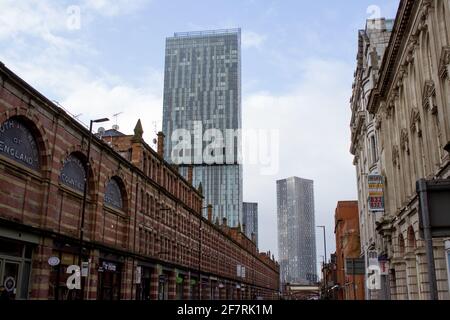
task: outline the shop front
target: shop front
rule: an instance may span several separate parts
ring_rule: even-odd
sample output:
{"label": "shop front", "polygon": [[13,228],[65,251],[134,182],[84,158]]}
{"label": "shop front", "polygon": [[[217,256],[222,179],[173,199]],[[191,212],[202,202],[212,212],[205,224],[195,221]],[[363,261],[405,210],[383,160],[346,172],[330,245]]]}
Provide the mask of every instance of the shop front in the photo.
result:
{"label": "shop front", "polygon": [[[52,256],[47,257],[47,262],[50,266],[49,292],[48,299],[51,300],[80,300],[82,297],[81,289],[68,289],[67,282],[72,273],[69,269],[72,266],[79,266],[79,246],[76,244],[55,240],[53,244]],[[85,280],[83,276],[80,281],[84,282]]]}
{"label": "shop front", "polygon": [[123,258],[112,254],[101,254],[100,257],[98,271],[98,276],[97,299],[100,300],[121,300],[121,288],[122,274]]}
{"label": "shop front", "polygon": [[[20,234],[22,238],[33,241],[34,243],[19,241],[15,239],[0,237],[0,286],[2,286],[4,291],[2,294],[4,299],[15,300],[28,299],[30,294],[30,281],[33,251],[37,243],[37,237]],[[2,235],[7,234],[2,232]]]}
{"label": "shop front", "polygon": [[183,300],[185,292],[186,281],[188,281],[188,275],[178,270],[177,269],[175,281],[176,283],[176,297],[175,295],[176,300]]}
{"label": "shop front", "polygon": [[164,273],[160,275],[158,281],[158,300],[168,300],[168,284],[169,274],[165,272],[162,272]]}
{"label": "shop front", "polygon": [[142,300],[146,301],[151,299],[151,281],[152,275],[155,271],[153,266],[143,263],[136,267],[136,300]]}
{"label": "shop front", "polygon": [[199,300],[199,283],[198,278],[194,276],[191,273],[190,282],[190,299],[193,300]]}

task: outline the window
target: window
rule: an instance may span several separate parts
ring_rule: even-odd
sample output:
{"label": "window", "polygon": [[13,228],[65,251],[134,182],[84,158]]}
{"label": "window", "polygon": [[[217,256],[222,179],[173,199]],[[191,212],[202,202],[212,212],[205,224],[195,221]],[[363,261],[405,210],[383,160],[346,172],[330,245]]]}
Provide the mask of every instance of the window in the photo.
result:
{"label": "window", "polygon": [[38,171],[40,168],[39,149],[35,137],[26,124],[18,118],[13,117],[3,123],[0,127],[0,154],[32,169]]}
{"label": "window", "polygon": [[447,269],[448,276],[449,288],[449,293],[450,291],[450,240],[449,240],[445,242],[446,255]]}
{"label": "window", "polygon": [[371,159],[371,164],[375,164],[378,160],[378,154],[377,149],[375,136],[373,134],[370,138],[370,145]]}
{"label": "window", "polygon": [[117,209],[122,210],[124,209],[124,205],[123,200],[121,189],[118,181],[116,178],[112,178],[107,184],[106,186],[104,199],[104,203],[109,205]]}
{"label": "window", "polygon": [[84,181],[86,178],[86,171],[84,162],[80,160],[77,154],[70,154],[66,159],[61,170],[60,177],[59,179],[61,183],[69,187],[78,191],[83,192],[84,190]]}

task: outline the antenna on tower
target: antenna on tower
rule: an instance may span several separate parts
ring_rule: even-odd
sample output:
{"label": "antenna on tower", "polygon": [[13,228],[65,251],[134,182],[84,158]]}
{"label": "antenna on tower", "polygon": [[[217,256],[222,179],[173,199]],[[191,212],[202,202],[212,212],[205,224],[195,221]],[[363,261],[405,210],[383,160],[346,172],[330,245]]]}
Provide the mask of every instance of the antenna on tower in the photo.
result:
{"label": "antenna on tower", "polygon": [[[156,136],[158,134],[157,125],[158,122],[157,121],[153,121],[154,129],[154,135]],[[157,139],[155,138],[154,137],[153,141],[152,141],[154,146],[156,147],[157,143]]]}
{"label": "antenna on tower", "polygon": [[111,127],[115,130],[118,131],[119,129],[119,127],[117,123],[118,121],[118,116],[124,112],[119,112],[114,114],[113,113],[113,117],[115,117],[115,124]]}

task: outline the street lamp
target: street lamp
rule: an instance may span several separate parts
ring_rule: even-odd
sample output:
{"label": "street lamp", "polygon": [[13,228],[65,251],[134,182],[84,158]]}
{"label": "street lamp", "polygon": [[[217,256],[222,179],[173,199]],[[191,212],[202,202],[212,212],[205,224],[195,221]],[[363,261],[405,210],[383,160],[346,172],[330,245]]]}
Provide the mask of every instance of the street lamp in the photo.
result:
{"label": "street lamp", "polygon": [[[86,172],[84,180],[84,186],[82,206],[81,221],[80,229],[79,250],[79,256],[78,261],[80,265],[80,269],[82,270],[83,239],[84,233],[84,225],[85,215],[87,196],[88,177],[90,170],[90,153],[92,137],[92,129],[93,123],[100,123],[104,122],[109,121],[108,117],[95,120],[90,120],[89,135],[87,151]],[[80,296],[83,300],[84,289],[84,285],[82,280],[81,283],[81,294]]]}
{"label": "street lamp", "polygon": [[324,226],[317,226],[317,228],[323,228],[324,244],[324,263],[326,263],[327,259],[326,241],[326,227]]}
{"label": "street lamp", "polygon": [[200,211],[199,234],[199,240],[198,259],[198,300],[202,300],[201,297],[201,258],[202,238],[202,221],[203,217],[202,212],[203,209],[212,209],[212,205],[210,203],[208,206],[204,207],[203,206]]}

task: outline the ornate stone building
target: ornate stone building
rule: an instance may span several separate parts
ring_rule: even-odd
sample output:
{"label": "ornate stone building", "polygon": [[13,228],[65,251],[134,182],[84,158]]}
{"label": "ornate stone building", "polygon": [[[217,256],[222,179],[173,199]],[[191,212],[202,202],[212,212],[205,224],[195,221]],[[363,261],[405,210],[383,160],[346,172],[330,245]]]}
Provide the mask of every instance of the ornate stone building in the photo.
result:
{"label": "ornate stone building", "polygon": [[[148,146],[142,138],[143,130],[139,120],[132,135],[125,135],[115,130],[108,130],[101,136],[94,137],[88,149],[89,131],[63,110],[38,92],[0,63],[0,276],[2,283],[7,282],[11,298],[19,299],[100,299],[105,300],[128,299],[203,299],[276,298],[279,290],[279,266],[268,253],[259,253],[254,243],[245,236],[239,228],[228,228],[226,221],[213,221],[211,209],[206,219],[200,213],[204,206],[201,188],[192,187],[192,173],[185,179],[179,174],[177,168],[164,161],[164,134],[159,134],[157,152]],[[69,288],[66,281],[75,274],[73,267],[83,265],[80,288]]]}
{"label": "ornate stone building", "polygon": [[[450,131],[450,81],[449,74],[450,52],[450,3],[446,0],[401,0],[394,24],[391,37],[380,67],[377,81],[373,90],[369,93],[366,108],[374,122],[376,140],[378,141],[374,150],[379,160],[379,172],[384,178],[384,197],[385,211],[370,225],[376,229],[375,240],[375,250],[378,257],[385,257],[389,260],[388,277],[388,290],[381,297],[401,300],[406,299],[430,299],[430,293],[424,244],[419,225],[416,181],[422,178],[431,179],[444,179],[450,176],[450,159],[449,155]],[[445,247],[446,239],[433,239],[438,292],[440,299],[449,299],[449,293],[447,253]],[[362,160],[357,154],[371,150],[361,143],[364,135],[355,133],[354,151],[356,165]],[[367,202],[367,198],[359,198],[359,205],[363,206]],[[361,170],[358,174],[358,180],[368,173]]]}
{"label": "ornate stone building", "polygon": [[[355,72],[355,80],[353,86],[353,94],[351,100],[352,117],[351,122],[352,137],[351,152],[355,156],[354,161],[357,172],[358,196],[360,224],[361,253],[365,258],[367,268],[370,256],[377,256],[376,251],[377,234],[375,228],[375,223],[383,216],[383,211],[375,212],[369,211],[368,202],[368,174],[378,175],[381,171],[379,155],[377,151],[378,137],[376,133],[374,117],[367,110],[368,99],[377,82],[380,65],[386,48],[389,42],[394,20],[378,19],[367,21],[366,28],[358,32],[358,41],[357,68]],[[366,298],[371,299],[375,292],[370,291],[366,288]],[[383,287],[387,281],[383,276]]]}

